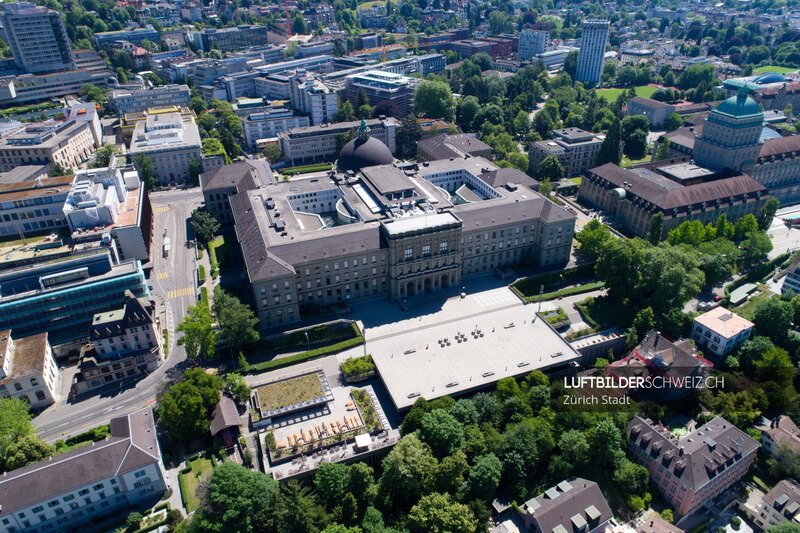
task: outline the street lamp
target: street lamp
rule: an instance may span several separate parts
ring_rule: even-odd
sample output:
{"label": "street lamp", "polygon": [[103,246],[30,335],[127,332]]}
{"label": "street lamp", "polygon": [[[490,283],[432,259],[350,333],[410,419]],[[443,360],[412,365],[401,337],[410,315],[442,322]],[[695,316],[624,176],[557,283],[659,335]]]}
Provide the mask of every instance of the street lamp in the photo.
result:
{"label": "street lamp", "polygon": [[308,334],[308,331],[306,331],[304,332],[307,340],[307,345],[309,352],[310,350],[310,342]]}

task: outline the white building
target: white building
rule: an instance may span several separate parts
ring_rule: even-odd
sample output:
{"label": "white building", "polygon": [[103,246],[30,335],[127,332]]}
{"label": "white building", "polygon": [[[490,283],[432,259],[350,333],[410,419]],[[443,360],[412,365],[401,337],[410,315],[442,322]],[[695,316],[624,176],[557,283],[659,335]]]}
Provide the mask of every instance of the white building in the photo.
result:
{"label": "white building", "polygon": [[786,479],[781,481],[765,495],[759,505],[752,514],[751,518],[759,530],[766,531],[779,524],[790,523],[796,527],[800,519],[800,485],[794,479]]}
{"label": "white building", "polygon": [[797,451],[800,447],[800,429],[791,418],[785,415],[779,415],[765,425],[756,426],[756,429],[760,431],[761,436],[760,441],[763,448],[767,453],[772,454],[781,446],[787,446],[791,449]]}
{"label": "white building", "polygon": [[699,346],[703,346],[718,356],[723,356],[740,346],[750,335],[754,324],[738,315],[720,306],[706,313],[695,318],[691,336]]}
{"label": "white building", "polygon": [[781,289],[781,295],[786,297],[790,291],[795,295],[800,294],[800,257],[794,260],[790,266]]}
{"label": "white building", "polygon": [[576,81],[580,81],[586,83],[598,83],[601,78],[604,57],[610,25],[608,20],[587,20],[583,22],[576,76]]}
{"label": "white building", "polygon": [[166,85],[159,87],[148,88],[137,90],[115,89],[109,94],[108,102],[112,109],[121,117],[128,113],[146,111],[151,108],[157,108],[174,106],[179,107],[190,107],[190,88],[186,85]]}
{"label": "white building", "polygon": [[521,32],[519,40],[519,46],[518,56],[520,60],[528,60],[535,56],[546,52],[549,39],[549,31],[545,30],[540,30],[526,29]]}
{"label": "white building", "polygon": [[293,108],[304,113],[310,114],[312,126],[332,122],[332,118],[338,108],[338,99],[335,91],[309,73],[300,70],[291,80],[291,96]]}
{"label": "white building", "polygon": [[81,526],[89,527],[93,519],[114,513],[124,517],[130,508],[143,502],[156,500],[167,490],[166,475],[163,467],[151,407],[110,421],[110,436],[103,440],[6,473],[0,479],[0,490],[4,496],[0,513],[0,533],[10,533],[22,531],[52,531],[81,530]]}
{"label": "white building", "polygon": [[243,136],[246,144],[251,148],[255,148],[259,140],[277,137],[278,133],[299,127],[305,127],[310,125],[309,115],[297,115],[293,110],[284,108],[271,108],[263,112],[250,114],[242,120],[243,132]]}
{"label": "white building", "polygon": [[10,397],[24,401],[33,409],[45,408],[61,399],[61,377],[53,356],[47,332],[12,340],[11,330],[0,331],[0,397]]}
{"label": "white building", "polygon": [[156,175],[161,184],[184,182],[189,176],[189,162],[193,159],[202,164],[202,146],[198,128],[194,121],[191,117],[183,117],[178,113],[149,115],[144,121],[138,121],[131,141],[129,152],[134,161],[137,155],[144,154],[153,161]]}

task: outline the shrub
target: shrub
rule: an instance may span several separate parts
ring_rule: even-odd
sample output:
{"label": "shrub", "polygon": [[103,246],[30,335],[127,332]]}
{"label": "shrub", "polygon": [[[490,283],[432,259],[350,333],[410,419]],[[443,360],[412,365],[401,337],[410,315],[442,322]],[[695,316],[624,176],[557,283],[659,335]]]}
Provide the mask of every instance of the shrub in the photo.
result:
{"label": "shrub", "polygon": [[198,275],[199,283],[202,284],[204,283],[206,278],[206,274],[204,265],[199,265],[198,271]]}
{"label": "shrub", "polygon": [[365,375],[373,373],[377,370],[370,354],[360,357],[351,357],[344,361],[340,366],[342,371],[345,375],[354,376]]}

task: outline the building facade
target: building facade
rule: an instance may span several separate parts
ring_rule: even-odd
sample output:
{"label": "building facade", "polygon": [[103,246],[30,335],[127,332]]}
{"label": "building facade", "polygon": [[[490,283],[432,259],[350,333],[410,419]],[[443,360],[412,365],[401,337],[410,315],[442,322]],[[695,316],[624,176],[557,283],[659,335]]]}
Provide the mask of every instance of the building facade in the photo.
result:
{"label": "building facade", "polygon": [[198,128],[193,119],[184,117],[177,113],[150,115],[143,121],[138,122],[131,140],[129,151],[135,163],[137,156],[141,154],[151,159],[154,165],[154,173],[161,184],[183,182],[189,179],[190,163],[192,159],[202,165],[202,146]]}
{"label": "building facade", "polygon": [[706,348],[717,356],[722,357],[736,349],[749,338],[755,324],[722,307],[718,307],[699,316],[694,319],[691,337],[698,345]]}
{"label": "building facade", "polygon": [[156,502],[168,488],[151,407],[110,421],[110,436],[103,440],[12,471],[0,478],[0,487],[5,495],[0,518],[0,532],[7,533],[26,531],[34,532],[77,530],[90,526],[93,521],[113,513],[122,516],[130,509],[145,502]]}
{"label": "building facade", "polygon": [[40,165],[44,164],[59,165],[64,168],[71,168],[76,169],[92,155],[97,147],[91,123],[75,119],[71,119],[60,123],[35,125],[28,126],[22,131],[0,139],[0,171],[8,171],[20,165]]}
{"label": "building facade", "polygon": [[293,110],[284,108],[271,108],[263,112],[251,114],[242,119],[242,132],[245,143],[249,148],[257,148],[258,141],[277,137],[278,133],[294,128],[305,127],[309,126],[311,121],[309,115],[299,114],[295,113]]}
{"label": "building facade", "polygon": [[[332,160],[337,153],[337,137],[359,128],[360,122],[354,121],[292,129],[278,134],[281,150],[286,161],[297,163],[304,163],[325,160]],[[392,153],[396,153],[396,145],[395,138],[397,130],[401,125],[397,119],[390,117],[382,119],[371,119],[366,121],[372,137],[378,139],[389,148]]]}
{"label": "building facade", "polygon": [[261,159],[254,159],[222,166],[213,170],[205,172],[200,176],[200,185],[204,200],[205,209],[210,214],[224,227],[229,228],[234,224],[229,201],[229,197],[241,192],[258,189],[274,183],[273,173],[268,163]]}
{"label": "building facade", "polygon": [[163,341],[155,317],[155,302],[142,298],[134,298],[131,293],[127,293],[123,308],[98,314],[93,317],[90,333],[91,344],[83,347],[73,390],[78,394],[88,392],[128,378],[146,375],[159,366],[164,360],[162,348]]}
{"label": "building facade", "polygon": [[140,46],[144,40],[148,40],[154,43],[158,42],[160,37],[159,32],[151,25],[145,25],[145,27],[126,30],[114,31],[110,32],[94,33],[93,37],[99,48],[106,43],[110,44],[117,42],[128,42]]}
{"label": "building facade", "polygon": [[580,200],[617,218],[626,230],[645,239],[648,233],[652,216],[658,212],[664,213],[664,220],[662,237],[685,221],[699,220],[704,224],[714,223],[723,213],[730,222],[749,214],[756,215],[769,197],[768,190],[747,175],[701,181],[687,186],[680,183],[696,175],[718,177],[713,172],[679,160],[666,160],[655,164],[624,168],[610,163],[589,170],[581,183],[578,195]]}
{"label": "building facade", "polygon": [[610,24],[608,20],[585,20],[582,25],[582,30],[576,75],[576,81],[592,84],[596,84],[600,81],[608,37]]}
{"label": "building facade", "polygon": [[651,126],[658,128],[662,126],[668,117],[676,110],[676,106],[648,98],[640,97],[633,97],[628,103],[627,116],[643,115],[647,118]]}
{"label": "building facade", "polygon": [[311,125],[317,125],[332,122],[333,116],[338,109],[338,97],[335,91],[311,74],[300,70],[296,75],[291,77],[291,99],[293,108],[310,116]]}
{"label": "building facade", "polygon": [[190,106],[190,88],[186,85],[166,85],[160,87],[146,88],[132,91],[126,90],[112,90],[108,98],[109,104],[119,117],[123,117],[127,114],[146,111],[152,108],[176,107],[181,108]]}
{"label": "building facade", "polygon": [[1,32],[4,39],[11,49],[15,62],[25,73],[41,74],[75,69],[75,57],[62,15],[56,11],[27,2],[3,3],[3,9],[0,13]]}
{"label": "building facade", "polygon": [[598,152],[606,136],[594,134],[577,128],[566,128],[553,131],[553,140],[532,142],[529,152],[530,167],[538,171],[541,162],[548,156],[555,156],[559,161],[564,169],[564,177],[570,177],[581,176],[596,165]]}
{"label": "building facade", "polygon": [[223,52],[229,52],[246,49],[255,46],[261,46],[270,44],[269,32],[267,26],[250,25],[241,25],[236,27],[219,29],[208,29],[203,31],[199,34],[200,38],[200,44],[205,53],[213,49],[217,49]]}
{"label": "building facade", "polygon": [[412,113],[414,89],[408,77],[398,74],[376,70],[363,73],[350,75],[345,78],[345,98],[351,102],[356,102],[359,91],[363,89],[367,96],[370,106],[375,106],[382,102],[391,102],[396,105],[402,116]]}
{"label": "building facade", "polygon": [[792,479],[786,479],[781,481],[764,496],[759,507],[751,518],[757,527],[764,531],[781,524],[788,523],[795,525],[800,521],[800,484]]}
{"label": "building facade", "polygon": [[402,170],[392,164],[360,167],[357,161],[392,160],[388,149],[373,138],[366,142],[355,139],[341,151],[347,155],[348,173],[335,175],[333,183],[323,179],[296,180],[238,194],[229,199],[235,226],[262,327],[299,320],[302,312],[321,306],[376,297],[403,299],[460,285],[462,278],[485,274],[504,264],[529,261],[544,265],[565,264],[569,259],[575,217],[531,189],[535,180],[521,173],[506,174],[482,157],[425,162]]}
{"label": "building facade", "polygon": [[760,444],[720,416],[680,438],[674,437],[670,431],[659,424],[635,416],[628,425],[627,430],[629,438],[629,458],[649,469],[651,482],[656,485],[661,495],[683,516],[698,509],[734,484],[746,474],[755,457]]}
{"label": "building facade", "polygon": [[112,74],[110,70],[101,70],[77,69],[45,74],[25,74],[17,76],[5,76],[0,79],[0,106],[15,106],[58,98],[73,94],[78,94],[84,85],[89,84],[107,88],[109,78]]}
{"label": "building facade", "polygon": [[0,236],[20,236],[32,232],[51,231],[55,232],[67,225],[62,210],[63,205],[69,193],[72,176],[64,176],[54,178],[46,177],[38,179],[7,183],[0,183]]}
{"label": "building facade", "polygon": [[789,416],[784,415],[780,415],[771,420],[767,420],[767,425],[760,425],[755,427],[760,431],[760,441],[765,452],[771,454],[778,450],[778,448],[785,446],[794,451],[800,450],[800,429]]}
{"label": "building facade", "polygon": [[546,52],[550,36],[548,30],[543,30],[525,29],[520,33],[519,42],[519,49],[518,56],[520,60],[529,60],[535,56]]}
{"label": "building facade", "polygon": [[13,339],[11,330],[0,331],[0,397],[9,397],[21,400],[34,410],[45,408],[61,399],[61,375],[56,364],[46,332],[26,337]]}

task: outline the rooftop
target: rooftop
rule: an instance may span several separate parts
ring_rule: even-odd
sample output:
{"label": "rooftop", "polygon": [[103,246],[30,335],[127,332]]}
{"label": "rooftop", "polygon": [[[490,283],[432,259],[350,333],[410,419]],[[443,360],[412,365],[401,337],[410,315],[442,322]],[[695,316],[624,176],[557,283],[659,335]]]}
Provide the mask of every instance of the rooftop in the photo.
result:
{"label": "rooftop", "polygon": [[752,328],[754,324],[735,313],[720,306],[697,317],[693,320],[697,323],[704,326],[721,337],[727,339],[733,338],[740,333]]}
{"label": "rooftop", "polygon": [[[521,376],[537,369],[545,371],[550,368],[565,366],[580,359],[580,355],[548,324],[528,308],[515,307],[437,325],[421,326],[413,331],[369,342],[369,350],[397,410],[407,409],[420,397],[430,400],[446,395],[456,395],[492,385],[501,378]],[[425,372],[408,372],[409,368],[424,368]]]}
{"label": "rooftop", "polygon": [[[8,344],[12,341],[11,330],[0,331],[0,367],[4,370],[6,375],[0,382],[3,385],[25,379],[43,375],[48,347],[48,336],[47,332],[25,337],[13,338],[13,351],[7,353]],[[9,359],[5,360],[7,355]]]}
{"label": "rooftop", "polygon": [[526,514],[525,521],[535,523],[538,531],[550,533],[565,533],[575,531],[591,531],[597,528],[601,524],[611,519],[613,515],[598,485],[594,482],[582,478],[572,477],[559,483],[555,486],[548,489],[542,494],[527,501],[523,507]]}

